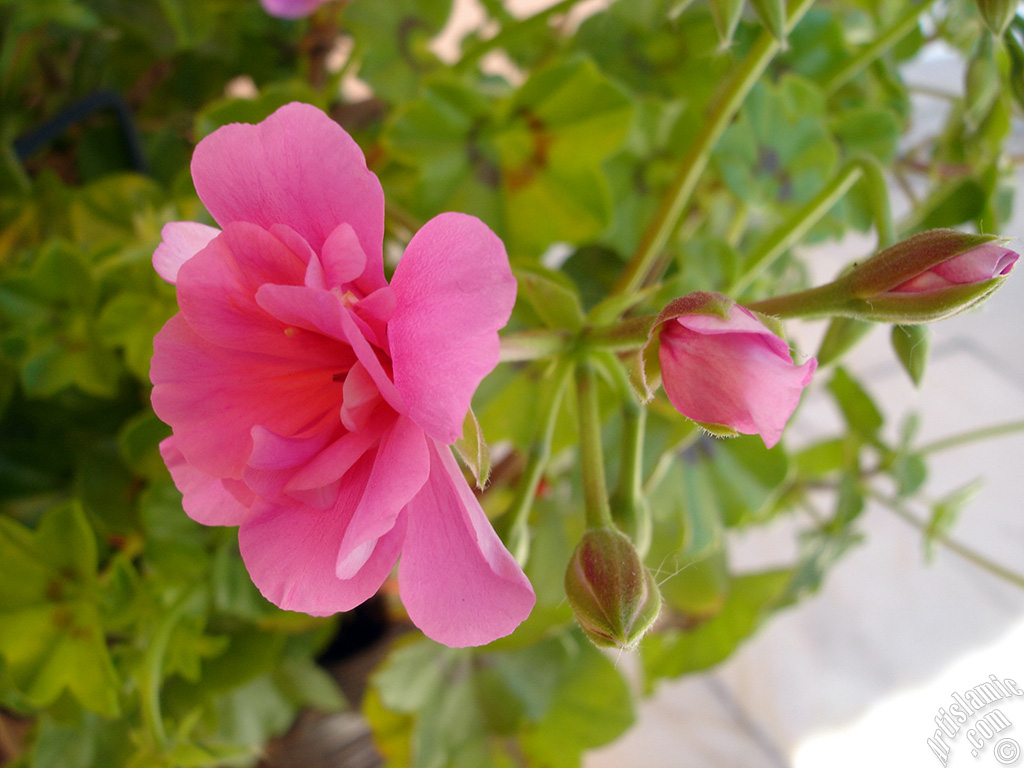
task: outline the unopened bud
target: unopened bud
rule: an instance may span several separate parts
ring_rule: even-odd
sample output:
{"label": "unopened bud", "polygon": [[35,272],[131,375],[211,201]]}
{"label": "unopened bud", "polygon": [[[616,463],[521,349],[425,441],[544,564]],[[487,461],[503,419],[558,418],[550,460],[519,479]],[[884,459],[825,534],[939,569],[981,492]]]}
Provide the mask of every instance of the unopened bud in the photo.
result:
{"label": "unopened bud", "polygon": [[661,598],[657,587],[630,540],[619,532],[609,529],[592,529],[586,532],[574,551],[565,575],[565,590],[578,622],[590,639],[599,647],[629,648],[636,644],[657,618],[661,607]]}
{"label": "unopened bud", "polygon": [[996,237],[940,229],[921,233],[884,250],[854,269],[838,282],[852,295],[848,316],[906,324],[934,321],[957,314],[985,299],[1002,284],[1018,259],[1018,254],[998,244]]}
{"label": "unopened bud", "polygon": [[994,35],[1001,36],[1006,30],[1014,16],[1018,4],[1017,0],[975,0],[976,4],[985,23]]}

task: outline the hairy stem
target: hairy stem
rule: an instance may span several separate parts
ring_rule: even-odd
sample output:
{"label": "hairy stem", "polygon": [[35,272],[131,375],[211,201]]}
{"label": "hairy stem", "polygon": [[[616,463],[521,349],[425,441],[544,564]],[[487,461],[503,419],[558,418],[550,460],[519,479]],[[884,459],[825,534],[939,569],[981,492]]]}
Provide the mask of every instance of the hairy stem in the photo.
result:
{"label": "hairy stem", "polygon": [[605,477],[601,431],[601,423],[596,379],[591,362],[585,359],[576,368],[576,384],[578,409],[581,470],[586,520],[589,528],[606,528],[613,527]]}
{"label": "hairy stem", "polygon": [[[709,161],[713,150],[742,105],[745,98],[781,47],[781,43],[766,30],[759,36],[745,58],[724,83],[703,123],[703,128],[688,152],[653,221],[645,232],[639,247],[631,259],[614,290],[619,295],[632,293],[653,277],[652,269],[667,242],[677,228],[699,180]],[[790,0],[786,29],[790,31],[812,6],[814,0]]]}
{"label": "hairy stem", "polygon": [[965,432],[937,440],[920,447],[917,452],[921,456],[937,453],[996,437],[1024,432],[1024,421],[1016,421],[1004,424],[991,426]]}
{"label": "hairy stem", "polygon": [[508,527],[506,539],[511,553],[521,565],[525,565],[529,552],[529,515],[550,455],[555,426],[568,382],[573,372],[572,362],[562,361],[554,372],[554,387],[547,392],[539,407],[536,433],[530,448],[523,474],[517,485],[516,494],[506,519]]}
{"label": "hairy stem", "polygon": [[[1024,575],[1020,574],[995,563],[980,553],[962,544],[944,533],[938,532],[932,532],[931,537],[944,547],[992,575],[1024,590]],[[895,499],[879,498],[891,511],[912,526],[923,532],[928,532],[928,525],[909,512]]]}

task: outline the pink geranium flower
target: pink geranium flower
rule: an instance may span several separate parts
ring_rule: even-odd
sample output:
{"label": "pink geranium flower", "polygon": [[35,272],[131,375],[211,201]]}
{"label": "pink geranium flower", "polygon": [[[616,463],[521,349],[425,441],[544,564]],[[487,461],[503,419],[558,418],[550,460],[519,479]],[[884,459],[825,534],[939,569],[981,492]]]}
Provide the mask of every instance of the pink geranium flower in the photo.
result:
{"label": "pink geranium flower", "polygon": [[759,434],[769,449],[777,443],[786,424],[796,407],[803,389],[810,381],[818,363],[813,358],[798,367],[793,363],[787,343],[767,327],[755,313],[718,294],[697,292],[673,301],[660,315],[652,331],[660,337],[659,358],[664,389],[670,401],[679,412],[695,421],[745,434]]}
{"label": "pink geranium flower", "polygon": [[281,18],[293,19],[308,16],[328,0],[260,0],[262,5],[268,14]]}
{"label": "pink geranium flower", "polygon": [[225,125],[197,145],[191,170],[199,196],[222,230],[188,222],[167,224],[153,262],[159,274],[176,285],[180,310],[157,335],[151,372],[153,409],[174,431],[160,447],[190,517],[207,525],[238,525],[241,554],[255,583],[267,598],[282,608],[323,616],[352,608],[374,594],[399,560],[399,592],[413,622],[435,640],[453,646],[479,645],[509,633],[530,613],[535,598],[527,578],[496,536],[448,448],[459,437],[474,389],[498,361],[498,330],[508,321],[517,289],[501,241],[477,218],[452,212],[434,218],[412,238],[388,286],[382,268],[384,204],[381,186],[351,136],[316,107],[297,103],[284,106],[259,125]]}

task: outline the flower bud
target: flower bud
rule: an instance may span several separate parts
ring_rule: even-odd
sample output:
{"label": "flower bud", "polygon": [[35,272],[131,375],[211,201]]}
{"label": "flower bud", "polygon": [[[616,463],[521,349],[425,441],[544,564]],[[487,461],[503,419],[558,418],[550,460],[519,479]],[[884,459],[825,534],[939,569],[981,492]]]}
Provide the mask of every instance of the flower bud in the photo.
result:
{"label": "flower bud", "polygon": [[974,0],[985,23],[994,35],[1002,36],[1013,18],[1018,4],[1017,0]]}
{"label": "flower bud", "polygon": [[715,435],[759,434],[769,449],[778,442],[786,423],[796,408],[803,389],[811,380],[817,362],[812,359],[799,366],[793,363],[787,342],[779,335],[781,328],[774,319],[755,313],[720,294],[697,292],[672,301],[660,314],[651,332],[660,338],[659,356],[665,393],[677,410]]}
{"label": "flower bud", "polygon": [[883,251],[856,267],[838,282],[853,296],[848,315],[864,319],[887,321],[905,324],[938,320],[963,311],[984,299],[999,287],[1018,259],[1018,254],[998,244],[994,236],[965,234],[952,230],[937,229],[916,235]]}
{"label": "flower bud", "polygon": [[575,549],[565,575],[565,591],[578,623],[590,639],[599,647],[629,648],[635,645],[656,619],[661,609],[661,598],[657,587],[630,540],[618,531],[606,528],[588,530]]}

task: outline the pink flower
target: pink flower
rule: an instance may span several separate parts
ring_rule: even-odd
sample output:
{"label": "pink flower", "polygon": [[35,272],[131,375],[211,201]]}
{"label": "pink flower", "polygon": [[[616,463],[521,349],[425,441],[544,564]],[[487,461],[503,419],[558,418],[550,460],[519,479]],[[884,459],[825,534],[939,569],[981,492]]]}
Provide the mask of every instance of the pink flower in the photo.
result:
{"label": "pink flower", "polygon": [[766,327],[755,313],[718,294],[699,292],[677,299],[662,311],[652,331],[660,335],[660,360],[663,386],[671,403],[683,415],[703,424],[721,426],[745,434],[759,434],[769,449],[777,443],[787,421],[797,406],[802,390],[810,381],[817,364],[813,358],[800,366],[794,365],[786,342]]}
{"label": "pink flower", "polygon": [[889,290],[893,292],[919,293],[939,290],[953,286],[980,282],[1008,274],[1018,259],[1018,254],[1006,248],[990,242],[973,248],[935,265],[918,275]]}
{"label": "pink flower", "polygon": [[262,5],[268,14],[281,18],[294,19],[308,16],[328,0],[261,0]]}
{"label": "pink flower", "polygon": [[496,536],[447,447],[459,437],[474,389],[498,361],[498,331],[508,320],[517,290],[501,241],[477,218],[452,212],[435,217],[412,238],[388,286],[382,266],[384,203],[380,185],[352,137],[317,108],[294,102],[257,125],[225,125],[197,145],[191,170],[199,196],[223,230],[187,222],[167,224],[153,262],[158,273],[177,286],[180,312],[157,334],[151,372],[153,409],[174,431],[160,448],[190,517],[207,525],[238,525],[241,554],[255,583],[268,599],[283,608],[322,616],[351,609],[374,594],[399,560],[399,592],[413,622],[435,640],[453,646],[479,645],[509,633],[530,613],[535,598],[527,578]]}

